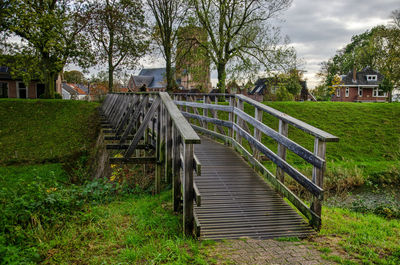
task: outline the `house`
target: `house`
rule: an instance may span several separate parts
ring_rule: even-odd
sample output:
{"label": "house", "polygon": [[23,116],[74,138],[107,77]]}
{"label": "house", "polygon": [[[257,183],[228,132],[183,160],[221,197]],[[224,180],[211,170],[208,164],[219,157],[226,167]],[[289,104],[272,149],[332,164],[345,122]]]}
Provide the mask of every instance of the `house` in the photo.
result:
{"label": "house", "polygon": [[366,66],[362,71],[357,72],[355,69],[351,72],[346,75],[341,76],[341,82],[336,89],[335,94],[333,94],[331,99],[332,101],[355,102],[384,102],[387,100],[388,94],[379,89],[379,84],[384,80],[384,76],[378,72]]}
{"label": "house", "polygon": [[88,87],[85,86],[80,84],[64,83],[62,85],[62,91],[63,99],[68,99],[83,100],[87,100],[88,98]]}
{"label": "house", "polygon": [[142,86],[143,87],[144,86],[147,90],[148,91],[164,91],[166,88],[166,79],[165,81],[166,72],[165,68],[145,68],[140,71],[139,75],[135,76],[131,76],[131,77],[128,83],[128,88],[130,92],[139,92]]}
{"label": "house", "polygon": [[[35,99],[40,97],[45,92],[45,86],[39,79],[33,80],[27,85],[23,82],[22,78],[13,78],[10,73],[10,69],[4,66],[0,66],[0,98],[24,98]],[[61,78],[59,74],[55,82],[55,92],[60,94],[62,93],[61,84]]]}

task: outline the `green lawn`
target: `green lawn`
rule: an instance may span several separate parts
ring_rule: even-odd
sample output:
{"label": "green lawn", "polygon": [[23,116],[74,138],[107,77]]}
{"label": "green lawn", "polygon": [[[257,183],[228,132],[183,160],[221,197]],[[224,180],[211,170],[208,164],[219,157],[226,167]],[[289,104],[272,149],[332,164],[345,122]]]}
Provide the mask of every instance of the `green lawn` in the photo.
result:
{"label": "green lawn", "polygon": [[98,103],[92,103],[77,101],[55,100],[31,100],[9,99],[0,99],[0,165],[22,164],[20,163],[30,164],[48,162],[56,162],[78,157],[89,150],[94,143],[95,139],[97,122],[96,109],[99,105]]}
{"label": "green lawn", "polygon": [[[343,178],[342,185],[351,184],[358,181],[360,176],[367,180],[378,183],[398,183],[400,179],[400,104],[394,103],[390,104],[380,103],[351,103],[329,102],[263,102],[265,104],[339,137],[341,141],[327,144],[327,178]],[[313,149],[314,138],[298,129],[289,126],[289,137],[312,151]],[[311,169],[301,158],[289,151],[288,160],[310,174]],[[264,113],[263,122],[276,130],[278,127],[278,119]],[[277,144],[265,136],[262,141],[273,150],[277,151]],[[254,108],[246,104],[244,109],[254,116]],[[354,179],[343,180],[347,177],[352,175]]]}

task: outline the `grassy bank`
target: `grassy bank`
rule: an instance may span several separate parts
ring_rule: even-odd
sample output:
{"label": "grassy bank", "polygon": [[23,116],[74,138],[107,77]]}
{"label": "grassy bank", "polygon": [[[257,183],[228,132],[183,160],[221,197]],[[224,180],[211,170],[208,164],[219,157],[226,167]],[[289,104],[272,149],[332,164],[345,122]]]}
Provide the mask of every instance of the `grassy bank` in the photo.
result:
{"label": "grassy bank", "polygon": [[[370,181],[374,183],[399,183],[400,177],[400,104],[352,103],[328,102],[265,102],[263,103],[330,133],[340,138],[339,143],[327,143],[327,176],[341,180],[342,188],[346,185],[357,184],[361,181]],[[289,137],[308,149],[313,151],[313,137],[299,130],[289,126]],[[288,152],[288,160],[304,171],[311,171],[304,161],[295,154]],[[263,122],[276,130],[278,127],[278,120],[264,113]],[[277,143],[265,137],[261,140],[273,150],[277,151]],[[254,108],[246,104],[245,111],[254,115]]]}
{"label": "grassy bank", "polygon": [[63,161],[67,159],[75,159],[88,151],[94,143],[95,138],[97,131],[97,116],[96,109],[99,104],[77,101],[51,100],[30,100],[8,99],[0,99],[0,165],[47,163]]}

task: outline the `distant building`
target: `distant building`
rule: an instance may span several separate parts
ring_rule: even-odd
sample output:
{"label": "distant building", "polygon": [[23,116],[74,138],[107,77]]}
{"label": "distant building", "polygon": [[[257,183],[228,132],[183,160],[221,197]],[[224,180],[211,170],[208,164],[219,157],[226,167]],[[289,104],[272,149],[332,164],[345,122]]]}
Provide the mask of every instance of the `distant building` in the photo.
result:
{"label": "distant building", "polygon": [[62,85],[62,93],[63,99],[85,100],[89,99],[88,98],[88,87],[80,84],[64,83]]}
{"label": "distant building", "polygon": [[186,90],[197,89],[205,93],[209,92],[212,88],[210,78],[210,59],[205,50],[199,46],[199,42],[206,42],[208,37],[207,33],[202,27],[188,26],[179,28],[178,33],[178,39],[176,61],[176,81],[181,88]]}
{"label": "distant building", "polygon": [[141,88],[141,87],[145,87],[147,91],[164,91],[166,88],[166,82],[165,75],[166,77],[166,72],[165,68],[145,68],[140,71],[139,75],[135,76],[132,75],[128,83],[128,90],[131,92],[139,92]]}
{"label": "distant building", "polygon": [[383,91],[379,89],[379,84],[384,80],[384,76],[378,72],[366,66],[362,71],[357,72],[354,70],[346,75],[341,76],[341,82],[331,99],[333,101],[360,102],[386,102],[389,93]]}
{"label": "distant building", "polygon": [[[0,98],[18,98],[35,99],[40,97],[45,91],[45,85],[41,81],[37,79],[33,80],[27,85],[23,82],[22,78],[13,78],[10,73],[10,68],[3,66],[0,69]],[[62,93],[61,84],[61,78],[59,74],[57,78],[58,79],[54,80],[55,84],[55,92],[60,94]]]}

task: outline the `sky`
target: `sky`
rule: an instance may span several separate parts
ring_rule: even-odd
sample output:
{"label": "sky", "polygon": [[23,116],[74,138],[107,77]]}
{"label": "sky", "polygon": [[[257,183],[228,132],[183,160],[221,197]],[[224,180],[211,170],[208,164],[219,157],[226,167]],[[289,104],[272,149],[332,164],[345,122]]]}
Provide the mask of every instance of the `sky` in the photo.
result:
{"label": "sky", "polygon": [[[327,60],[334,55],[337,50],[343,47],[350,42],[352,36],[362,33],[371,28],[377,25],[385,25],[389,23],[390,19],[390,15],[393,10],[400,8],[400,0],[352,0],[293,0],[291,7],[282,14],[280,23],[282,34],[287,35],[291,41],[291,45],[295,47],[299,58],[303,60],[304,64],[305,76],[309,88],[314,88],[319,82],[316,75],[320,68],[320,63]],[[163,60],[158,60],[154,58],[151,60],[143,60],[141,64],[145,67],[163,67]],[[211,75],[211,80],[214,86],[217,84],[217,75],[215,70]]]}
{"label": "sky", "polygon": [[303,59],[305,63],[304,67],[306,71],[305,76],[308,82],[308,87],[312,88],[319,83],[315,75],[320,68],[320,63],[327,60],[335,54],[336,50],[342,48],[351,41],[352,36],[362,33],[371,28],[377,25],[387,25],[390,20],[390,15],[393,10],[400,9],[400,1],[398,0],[324,0],[294,0],[290,8],[284,13],[282,17],[285,21],[281,24],[282,33],[288,35],[292,44],[296,49],[298,56]]}

